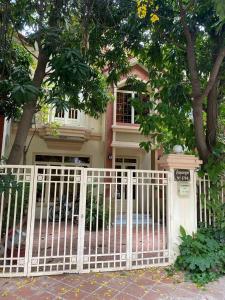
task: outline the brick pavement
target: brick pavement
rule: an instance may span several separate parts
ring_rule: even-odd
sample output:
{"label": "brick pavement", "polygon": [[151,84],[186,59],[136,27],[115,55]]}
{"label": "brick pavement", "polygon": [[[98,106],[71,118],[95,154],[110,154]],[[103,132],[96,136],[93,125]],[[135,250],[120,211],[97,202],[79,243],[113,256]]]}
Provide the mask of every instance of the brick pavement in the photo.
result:
{"label": "brick pavement", "polygon": [[225,300],[225,277],[209,285],[203,289],[199,289],[193,284],[189,282],[185,282],[182,274],[176,274],[172,277],[168,277],[164,268],[150,268],[143,270],[124,271],[114,272],[82,274],[68,274],[53,276],[47,276],[28,278],[0,278],[0,299],[9,300],[21,300],[25,299],[40,300],[49,300],[56,299],[60,300],[93,299],[115,299],[119,300],[145,299],[149,300],[160,299],[166,299],[170,300],[175,299],[180,300],[184,299],[197,300]]}

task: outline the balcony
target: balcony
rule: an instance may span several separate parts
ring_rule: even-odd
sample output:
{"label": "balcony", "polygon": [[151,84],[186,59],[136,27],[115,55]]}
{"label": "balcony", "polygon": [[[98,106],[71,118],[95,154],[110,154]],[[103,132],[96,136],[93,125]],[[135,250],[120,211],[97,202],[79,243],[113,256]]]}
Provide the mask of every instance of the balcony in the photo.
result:
{"label": "balcony", "polygon": [[77,109],[71,108],[67,110],[54,109],[50,115],[49,118],[51,123],[52,121],[56,122],[62,126],[71,127],[86,127],[86,121],[85,114]]}
{"label": "balcony", "polygon": [[41,126],[39,129],[39,136],[45,140],[49,147],[57,147],[57,148],[61,147],[65,150],[65,147],[71,147],[74,149],[79,150],[85,142],[91,139],[99,140],[101,137],[100,133],[93,132],[92,128],[88,128],[88,121],[84,113],[76,109],[71,108],[68,110],[58,110],[56,109],[52,110],[49,116],[49,123],[56,122],[60,126],[56,130],[56,134],[53,134],[53,131],[50,125]]}

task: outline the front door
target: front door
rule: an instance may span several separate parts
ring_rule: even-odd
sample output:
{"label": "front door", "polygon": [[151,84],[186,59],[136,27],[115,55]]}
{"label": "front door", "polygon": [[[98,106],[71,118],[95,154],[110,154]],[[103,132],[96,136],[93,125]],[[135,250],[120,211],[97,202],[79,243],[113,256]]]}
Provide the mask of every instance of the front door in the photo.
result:
{"label": "front door", "polygon": [[[137,169],[137,160],[134,158],[116,158],[116,169],[127,170],[133,170]],[[127,186],[122,184],[121,185],[121,180],[120,173],[118,173],[117,184],[118,182],[117,197],[117,198],[120,202],[120,199],[124,199],[125,200],[123,204],[123,212],[125,212],[127,208],[127,202],[126,204],[127,196]],[[132,195],[134,201],[136,198],[136,186],[133,186]],[[135,177],[135,172],[134,175]]]}

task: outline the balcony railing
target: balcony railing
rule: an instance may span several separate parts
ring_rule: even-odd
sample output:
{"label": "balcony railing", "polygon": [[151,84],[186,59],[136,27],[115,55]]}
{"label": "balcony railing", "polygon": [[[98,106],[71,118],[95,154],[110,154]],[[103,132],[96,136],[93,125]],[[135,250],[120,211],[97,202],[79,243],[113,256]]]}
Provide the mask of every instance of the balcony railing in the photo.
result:
{"label": "balcony railing", "polygon": [[85,115],[84,113],[79,111],[78,109],[71,108],[67,110],[60,110],[54,109],[51,114],[50,116],[50,120],[58,122],[61,125],[70,126],[81,127],[85,127]]}

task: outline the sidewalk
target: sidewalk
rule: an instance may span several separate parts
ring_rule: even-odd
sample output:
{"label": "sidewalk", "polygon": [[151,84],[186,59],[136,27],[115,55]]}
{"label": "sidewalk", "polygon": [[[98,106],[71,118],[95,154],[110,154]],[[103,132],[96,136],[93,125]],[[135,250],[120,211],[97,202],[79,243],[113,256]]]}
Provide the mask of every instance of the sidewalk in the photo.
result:
{"label": "sidewalk", "polygon": [[158,299],[171,299],[210,300],[225,300],[225,277],[216,282],[209,284],[206,288],[202,289],[197,288],[194,284],[188,282],[184,282],[182,274],[177,274],[172,277],[168,277],[164,269],[160,268],[155,269],[151,269],[127,271],[100,273],[62,275],[27,278],[0,278],[0,299],[9,300],[15,299],[20,300],[24,299],[41,300],[63,299],[67,300],[71,299],[122,299],[120,300],[145,299],[149,300]]}

